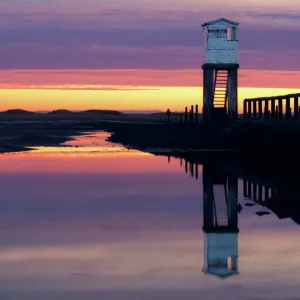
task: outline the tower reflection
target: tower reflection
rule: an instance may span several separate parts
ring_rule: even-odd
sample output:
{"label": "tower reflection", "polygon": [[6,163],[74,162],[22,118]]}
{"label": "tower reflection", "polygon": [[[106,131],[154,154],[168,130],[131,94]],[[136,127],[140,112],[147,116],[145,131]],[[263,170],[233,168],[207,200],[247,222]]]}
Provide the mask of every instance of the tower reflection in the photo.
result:
{"label": "tower reflection", "polygon": [[203,165],[203,221],[204,243],[204,261],[203,272],[221,278],[226,278],[230,276],[238,274],[238,212],[240,208],[237,201],[238,191],[238,177],[226,174],[216,167],[209,165]]}
{"label": "tower reflection", "polygon": [[238,174],[241,174],[239,182],[244,184],[242,189],[244,197],[241,201],[243,201],[244,208],[253,207],[251,211],[260,217],[274,214],[280,219],[290,219],[295,223],[300,225],[300,188],[296,178],[288,179],[283,176],[273,176],[268,170],[260,175],[260,169],[256,172],[251,170],[249,171],[242,166],[240,169],[235,165],[231,168],[230,164],[223,164],[213,158],[205,159],[196,153],[186,153],[184,158],[181,158],[181,165],[193,178],[197,179],[202,177],[203,191],[203,232],[204,236],[203,243],[203,273],[218,277],[224,279],[239,273],[239,248],[238,237],[239,233],[238,216],[242,209],[242,205],[238,203]]}
{"label": "tower reflection", "polygon": [[217,277],[223,279],[227,278],[234,275],[239,274],[238,263],[238,236],[239,232],[238,225],[238,213],[242,211],[242,206],[238,202],[238,177],[228,173],[214,164],[208,163],[198,163],[196,159],[185,159],[181,158],[180,165],[184,167],[186,173],[190,173],[191,176],[197,179],[199,178],[199,166],[202,166],[203,202],[203,221],[204,247],[203,272]]}

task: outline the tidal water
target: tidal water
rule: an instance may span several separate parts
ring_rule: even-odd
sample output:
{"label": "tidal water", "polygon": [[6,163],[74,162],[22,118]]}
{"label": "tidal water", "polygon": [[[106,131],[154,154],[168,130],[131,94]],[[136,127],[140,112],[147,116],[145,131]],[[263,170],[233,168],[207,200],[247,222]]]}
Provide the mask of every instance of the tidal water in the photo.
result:
{"label": "tidal water", "polygon": [[[232,235],[228,242],[226,237],[210,245],[213,249],[207,249],[207,234],[203,230],[204,223],[203,212],[203,166],[198,166],[198,179],[187,173],[180,159],[163,157],[131,150],[106,142],[107,133],[100,132],[78,137],[74,141],[66,143],[64,147],[38,147],[34,151],[5,154],[0,156],[0,299],[17,300],[21,299],[30,300],[150,300],[249,299],[295,300],[300,298],[300,226],[290,218],[279,218],[273,211],[245,198],[243,179],[237,180],[238,204],[238,232],[230,234],[230,229],[222,234]],[[208,255],[219,256],[218,263],[209,269],[207,265]],[[224,267],[222,255],[234,256],[234,265]],[[266,215],[255,214],[261,212]]]}

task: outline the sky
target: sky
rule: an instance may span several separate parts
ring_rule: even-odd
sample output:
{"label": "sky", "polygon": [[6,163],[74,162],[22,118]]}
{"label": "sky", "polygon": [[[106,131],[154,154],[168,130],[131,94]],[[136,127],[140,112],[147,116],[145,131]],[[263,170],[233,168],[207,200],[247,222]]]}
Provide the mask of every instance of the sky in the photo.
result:
{"label": "sky", "polygon": [[239,47],[239,104],[245,98],[291,93],[297,91],[300,75],[300,63],[299,56],[300,2],[296,0],[277,1],[237,0],[222,1],[194,0],[179,1],[174,0],[66,0],[0,0],[0,84],[1,110],[12,108],[20,108],[32,110],[43,110],[63,108],[72,109],[135,109],[139,110],[160,109],[183,110],[185,106],[196,104],[202,105],[202,83],[203,43],[202,23],[221,17],[225,17],[240,22]]}

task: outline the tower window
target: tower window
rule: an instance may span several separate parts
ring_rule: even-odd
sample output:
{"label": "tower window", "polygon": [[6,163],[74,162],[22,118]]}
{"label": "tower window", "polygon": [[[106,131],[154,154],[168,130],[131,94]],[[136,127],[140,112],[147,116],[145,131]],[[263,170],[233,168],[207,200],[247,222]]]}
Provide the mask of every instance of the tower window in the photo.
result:
{"label": "tower window", "polygon": [[234,270],[233,269],[233,264],[232,257],[228,257],[227,260],[227,269],[230,271]]}
{"label": "tower window", "polygon": [[230,41],[236,41],[236,28],[234,27],[228,27],[227,30],[227,40]]}

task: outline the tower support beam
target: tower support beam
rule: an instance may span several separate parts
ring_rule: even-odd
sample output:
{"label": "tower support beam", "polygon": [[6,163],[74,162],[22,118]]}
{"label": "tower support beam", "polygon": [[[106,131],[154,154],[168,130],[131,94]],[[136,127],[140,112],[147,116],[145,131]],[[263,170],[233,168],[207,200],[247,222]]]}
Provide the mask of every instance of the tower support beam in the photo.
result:
{"label": "tower support beam", "polygon": [[[231,120],[237,119],[238,115],[238,72],[239,64],[209,64],[205,64],[202,66],[203,70],[203,114],[204,120],[208,120],[217,119],[221,117],[229,118]],[[221,75],[217,75],[219,71],[227,71],[228,76]],[[221,89],[226,89],[226,95],[222,95]]]}

